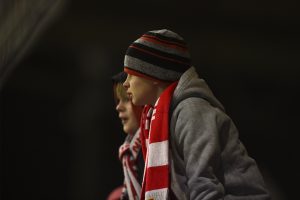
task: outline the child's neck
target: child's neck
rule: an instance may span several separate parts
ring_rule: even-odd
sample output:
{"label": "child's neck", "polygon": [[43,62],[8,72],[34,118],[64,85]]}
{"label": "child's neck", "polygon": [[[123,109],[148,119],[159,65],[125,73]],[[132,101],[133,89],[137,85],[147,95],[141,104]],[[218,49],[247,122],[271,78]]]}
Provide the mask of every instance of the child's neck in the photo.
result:
{"label": "child's neck", "polygon": [[170,84],[168,81],[168,83],[162,82],[158,83],[157,82],[157,87],[156,94],[154,95],[155,97],[152,102],[151,105],[154,106],[156,102],[163,92]]}

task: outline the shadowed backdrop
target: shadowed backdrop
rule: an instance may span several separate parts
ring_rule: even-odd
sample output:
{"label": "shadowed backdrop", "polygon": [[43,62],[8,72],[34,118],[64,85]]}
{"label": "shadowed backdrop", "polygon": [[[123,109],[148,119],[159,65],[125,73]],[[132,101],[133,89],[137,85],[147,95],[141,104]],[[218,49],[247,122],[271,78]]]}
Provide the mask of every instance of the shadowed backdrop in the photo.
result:
{"label": "shadowed backdrop", "polygon": [[298,161],[298,147],[296,139],[298,133],[299,113],[299,88],[300,84],[299,69],[300,38],[298,29],[300,17],[296,4],[291,1],[240,1],[236,0],[224,1],[162,1],[154,0],[149,2],[131,1],[115,1],[103,2],[94,0],[78,1],[45,1],[39,4],[35,1],[22,2],[23,1],[3,1],[0,8],[0,84],[1,184],[1,199],[13,200],[22,198],[35,199],[89,200],[104,199],[112,189],[122,184],[123,178],[121,167],[118,158],[118,148],[122,143],[125,136],[115,110],[112,91],[111,76],[122,70],[124,54],[129,44],[147,31],[156,29],[167,28],[176,32],[185,38],[191,52],[192,62],[202,78],[206,80],[240,131],[240,137],[252,157],[256,159],[275,200],[291,199],[296,195],[297,181],[300,177]]}

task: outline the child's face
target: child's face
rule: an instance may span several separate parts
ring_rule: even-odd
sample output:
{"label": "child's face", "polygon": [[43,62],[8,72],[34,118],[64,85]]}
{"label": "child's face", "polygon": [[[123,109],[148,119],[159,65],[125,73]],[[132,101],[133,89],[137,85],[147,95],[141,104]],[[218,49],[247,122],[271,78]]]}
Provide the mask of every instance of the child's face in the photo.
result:
{"label": "child's face", "polygon": [[117,110],[122,123],[124,132],[129,134],[133,134],[138,130],[139,126],[140,119],[142,111],[142,107],[133,105],[131,101],[127,98],[121,98],[117,97],[117,101],[116,110]]}
{"label": "child's face", "polygon": [[123,84],[123,86],[127,89],[127,93],[133,104],[141,106],[149,104],[150,105],[154,105],[155,102],[157,98],[156,96],[157,92],[157,90],[153,82],[153,81],[137,76],[132,75],[128,74],[126,80]]}

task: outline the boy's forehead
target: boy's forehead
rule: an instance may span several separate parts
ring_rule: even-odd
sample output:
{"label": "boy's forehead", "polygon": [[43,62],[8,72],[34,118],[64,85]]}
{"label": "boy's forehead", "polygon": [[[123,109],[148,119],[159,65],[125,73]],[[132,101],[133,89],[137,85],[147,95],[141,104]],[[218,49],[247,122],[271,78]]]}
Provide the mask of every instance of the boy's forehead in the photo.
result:
{"label": "boy's forehead", "polygon": [[130,78],[138,79],[142,79],[142,77],[132,74],[128,74],[127,77]]}
{"label": "boy's forehead", "polygon": [[128,94],[127,96],[126,90],[123,86],[122,83],[118,83],[116,86],[115,90],[116,98],[120,100],[124,100],[128,99]]}
{"label": "boy's forehead", "polygon": [[147,81],[147,79],[143,77],[135,75],[132,75],[134,79],[141,81]]}

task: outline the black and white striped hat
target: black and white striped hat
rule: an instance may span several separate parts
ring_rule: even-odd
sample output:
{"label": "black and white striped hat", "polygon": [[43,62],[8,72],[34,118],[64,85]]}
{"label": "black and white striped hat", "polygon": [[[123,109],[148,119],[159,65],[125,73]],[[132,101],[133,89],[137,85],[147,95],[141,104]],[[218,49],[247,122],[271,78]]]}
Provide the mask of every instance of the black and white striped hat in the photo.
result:
{"label": "black and white striped hat", "polygon": [[191,66],[191,61],[188,49],[186,44],[183,38],[177,34],[171,31],[166,29],[159,30],[149,31],[144,34],[130,45],[126,52],[124,63],[124,71],[129,74],[140,76],[147,78],[151,78],[163,81],[174,81],[178,80],[183,73]]}

